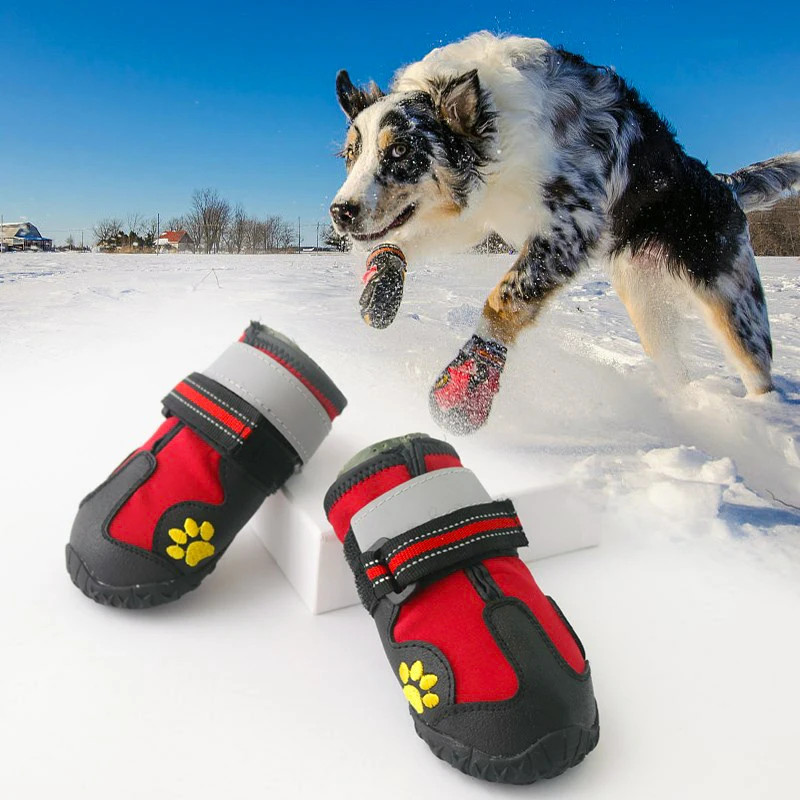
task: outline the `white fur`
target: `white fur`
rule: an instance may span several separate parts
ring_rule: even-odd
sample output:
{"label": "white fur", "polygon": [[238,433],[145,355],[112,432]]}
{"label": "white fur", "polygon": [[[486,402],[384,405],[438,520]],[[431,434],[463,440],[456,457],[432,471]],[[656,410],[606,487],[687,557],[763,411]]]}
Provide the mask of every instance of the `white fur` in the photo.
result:
{"label": "white fur", "polygon": [[464,249],[475,246],[491,229],[519,248],[537,229],[545,229],[550,215],[542,204],[541,183],[555,170],[555,149],[549,137],[542,135],[536,121],[543,122],[545,115],[542,105],[543,92],[538,84],[540,79],[534,70],[520,71],[519,66],[535,66],[549,46],[543,40],[514,37],[501,39],[481,32],[454,44],[432,51],[421,61],[398,71],[391,91],[418,91],[426,88],[430,79],[445,75],[454,77],[477,67],[480,84],[489,91],[497,113],[497,159],[486,171],[486,184],[474,192],[468,207],[461,215],[450,219],[445,227],[437,225],[424,245],[409,237],[408,246],[414,250]]}
{"label": "white fur", "polygon": [[[674,377],[685,374],[677,353],[677,325],[689,285],[684,274],[679,282],[657,247],[633,257],[612,240],[610,221],[636,172],[629,159],[632,144],[639,146],[645,135],[640,126],[653,125],[613,71],[585,65],[578,57],[562,63],[560,54],[542,39],[497,36],[484,32],[432,51],[422,60],[398,70],[389,93],[360,113],[354,122],[364,146],[333,203],[357,203],[368,211],[369,227],[357,229],[359,234],[386,231],[381,241],[401,247],[410,263],[434,252],[455,252],[474,247],[492,230],[520,251],[521,256],[496,289],[507,314],[517,314],[526,325],[539,313],[540,301],[525,307],[530,297],[542,297],[567,282],[590,257],[605,261],[648,350]],[[435,176],[406,186],[381,208],[381,190],[375,177],[380,169],[379,126],[386,112],[412,93],[433,92],[449,80],[468,75],[474,69],[495,113],[491,151],[467,197],[447,207]],[[759,279],[745,229],[730,280],[692,289],[752,394],[770,389],[769,325],[763,301],[758,303]],[[794,153],[719,178],[747,199],[794,188],[800,169]],[[478,326],[478,335],[513,340],[514,332],[504,334],[487,311]],[[412,217],[397,227],[389,227],[410,204],[417,209]],[[591,71],[591,90],[587,90],[586,71]],[[527,272],[526,258],[538,273]]]}

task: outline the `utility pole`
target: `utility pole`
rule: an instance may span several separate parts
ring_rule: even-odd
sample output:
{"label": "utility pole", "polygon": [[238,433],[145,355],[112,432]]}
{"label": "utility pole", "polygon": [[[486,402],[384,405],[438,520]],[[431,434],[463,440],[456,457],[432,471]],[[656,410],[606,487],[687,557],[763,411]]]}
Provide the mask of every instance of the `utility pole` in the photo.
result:
{"label": "utility pole", "polygon": [[319,235],[320,223],[321,222],[317,221],[316,226],[316,248],[318,251],[319,247]]}
{"label": "utility pole", "polygon": [[[160,237],[160,212],[157,212],[157,221],[156,242]],[[155,250],[157,255],[159,254],[158,245],[154,243]]]}
{"label": "utility pole", "polygon": [[300,225],[301,221],[299,216],[298,219],[298,251],[296,252],[300,253],[301,251],[301,227]]}

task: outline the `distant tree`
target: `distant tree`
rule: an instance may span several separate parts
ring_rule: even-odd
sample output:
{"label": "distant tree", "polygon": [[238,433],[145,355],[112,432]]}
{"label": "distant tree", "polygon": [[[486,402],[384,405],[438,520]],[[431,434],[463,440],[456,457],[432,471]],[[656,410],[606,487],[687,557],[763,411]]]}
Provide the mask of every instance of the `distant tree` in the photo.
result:
{"label": "distant tree", "polygon": [[70,233],[66,240],[65,245],[70,251],[74,250],[76,246],[74,238]]}
{"label": "distant tree", "polygon": [[[231,208],[229,202],[220,196],[216,189],[208,188],[194,191],[192,198],[192,209],[188,217],[190,228],[189,232],[200,246],[201,251],[207,253],[218,252],[222,241],[226,233],[231,215]],[[197,234],[197,238],[193,234],[192,228]]]}
{"label": "distant tree", "polygon": [[145,224],[145,217],[141,214],[137,212],[127,214],[127,227],[130,233],[137,237],[140,235]]}
{"label": "distant tree", "polygon": [[279,232],[281,227],[282,221],[280,217],[275,215],[271,215],[264,220],[262,229],[264,241],[263,246],[264,252],[273,251],[279,249]]}
{"label": "distant tree", "polygon": [[181,216],[170,218],[165,224],[163,231],[159,231],[159,233],[166,231],[175,231],[187,229],[187,224],[185,218]]}
{"label": "distant tree", "polygon": [[239,203],[234,208],[232,212],[226,238],[228,252],[233,253],[241,253],[245,245],[247,233],[248,220],[243,206]]}
{"label": "distant tree", "polygon": [[245,220],[244,227],[244,232],[243,249],[249,253],[254,254],[258,251],[259,245],[263,241],[262,224],[259,220],[253,217]]}
{"label": "distant tree", "polygon": [[295,229],[292,223],[286,220],[280,219],[277,228],[275,237],[276,249],[283,250],[287,249],[295,242]]}
{"label": "distant tree", "polygon": [[203,252],[202,238],[203,234],[203,224],[202,217],[192,212],[182,218],[183,224],[181,229],[185,229],[189,234],[192,241],[193,252]]}
{"label": "distant tree", "polygon": [[771,256],[793,256],[800,255],[800,197],[796,196],[780,201],[770,209],[749,213],[748,219],[751,241],[756,255]]}
{"label": "distant tree", "polygon": [[118,218],[106,218],[101,220],[94,226],[93,231],[96,244],[101,247],[106,247],[111,249],[115,249],[120,246],[120,238],[125,236],[122,230],[123,222]]}
{"label": "distant tree", "polygon": [[149,250],[155,248],[155,241],[159,234],[158,227],[158,221],[157,217],[149,217],[151,218],[146,218],[142,224],[141,234],[142,244],[143,248]]}
{"label": "distant tree", "polygon": [[326,225],[323,229],[321,238],[324,244],[333,247],[342,252],[350,251],[352,245],[351,241],[346,236],[338,234],[335,230],[332,225]]}

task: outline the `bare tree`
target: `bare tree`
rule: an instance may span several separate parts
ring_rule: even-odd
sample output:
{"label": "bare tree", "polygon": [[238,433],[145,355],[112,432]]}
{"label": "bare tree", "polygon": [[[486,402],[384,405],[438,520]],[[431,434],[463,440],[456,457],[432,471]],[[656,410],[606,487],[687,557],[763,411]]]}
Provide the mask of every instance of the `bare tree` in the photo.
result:
{"label": "bare tree", "polygon": [[198,236],[195,238],[190,227],[189,231],[202,250],[207,253],[218,252],[220,245],[229,223],[231,215],[231,208],[228,201],[218,195],[217,190],[209,188],[195,191],[192,197],[192,210],[188,218],[190,226],[196,230]]}
{"label": "bare tree", "polygon": [[248,252],[252,254],[256,252],[261,237],[260,224],[258,220],[254,218],[247,218],[244,224],[244,233],[243,248]]}
{"label": "bare tree", "polygon": [[321,239],[324,244],[333,247],[342,252],[345,252],[349,250],[351,246],[351,242],[346,236],[340,235],[336,232],[332,225],[326,225],[321,232]]}
{"label": "bare tree", "polygon": [[234,208],[232,212],[226,238],[228,252],[240,254],[245,246],[247,234],[248,220],[244,209],[241,204],[237,204]]}
{"label": "bare tree", "polygon": [[139,237],[145,224],[145,217],[138,212],[134,212],[127,215],[127,228],[130,234]]}
{"label": "bare tree", "polygon": [[295,231],[293,224],[286,220],[280,220],[280,222],[276,236],[276,249],[287,249],[294,243]]}
{"label": "bare tree", "polygon": [[144,220],[141,227],[141,235],[143,239],[149,238],[154,240],[160,232],[157,230],[158,222],[157,217],[151,217]]}
{"label": "bare tree", "polygon": [[97,245],[112,245],[122,233],[123,221],[118,218],[106,218],[99,221],[93,228],[93,232],[95,239]]}
{"label": "bare tree", "polygon": [[263,246],[263,251],[266,252],[277,249],[278,230],[280,225],[281,220],[278,216],[272,215],[264,220],[262,224]]}
{"label": "bare tree", "polygon": [[781,201],[768,210],[753,212],[747,216],[752,244],[756,255],[775,256],[792,256],[800,254],[800,197],[792,197]]}
{"label": "bare tree", "polygon": [[149,250],[155,247],[155,242],[160,233],[158,230],[158,217],[151,217],[143,219],[141,226],[140,235],[143,247]]}
{"label": "bare tree", "polygon": [[[163,231],[178,231],[187,229],[187,222],[183,216],[169,218],[165,224]],[[162,231],[158,231],[159,235]]]}

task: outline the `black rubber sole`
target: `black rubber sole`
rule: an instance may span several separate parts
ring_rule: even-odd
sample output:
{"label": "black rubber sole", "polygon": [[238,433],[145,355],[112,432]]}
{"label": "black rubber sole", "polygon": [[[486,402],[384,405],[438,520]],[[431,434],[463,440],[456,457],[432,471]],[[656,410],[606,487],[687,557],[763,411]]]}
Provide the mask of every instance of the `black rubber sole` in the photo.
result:
{"label": "black rubber sole", "polygon": [[178,577],[172,580],[156,583],[127,586],[115,586],[102,582],[92,575],[75,550],[67,543],[66,548],[66,566],[73,583],[89,598],[102,605],[130,609],[144,609],[175,601],[188,592],[198,587],[204,578],[213,571],[216,565],[216,560],[200,573],[193,575],[191,579]]}
{"label": "black rubber sole", "polygon": [[542,779],[554,778],[581,762],[597,745],[599,737],[599,718],[596,717],[594,725],[590,728],[574,726],[548,734],[521,753],[507,757],[490,755],[438,732],[418,720],[414,720],[417,733],[428,745],[435,755],[466,774],[486,781],[511,784],[530,784]]}
{"label": "black rubber sole", "polygon": [[403,298],[404,284],[404,272],[398,269],[384,268],[375,275],[366,286],[359,300],[362,319],[370,326],[377,329],[385,329],[393,322],[399,310]]}

